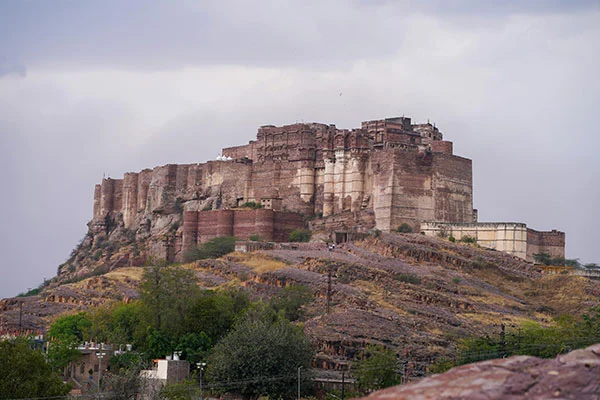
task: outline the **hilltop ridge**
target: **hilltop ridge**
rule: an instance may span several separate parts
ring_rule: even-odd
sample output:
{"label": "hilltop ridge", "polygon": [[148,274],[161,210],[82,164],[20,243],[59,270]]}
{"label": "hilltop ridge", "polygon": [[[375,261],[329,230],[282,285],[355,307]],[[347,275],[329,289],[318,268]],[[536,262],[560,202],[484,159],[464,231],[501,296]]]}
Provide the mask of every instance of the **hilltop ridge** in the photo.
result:
{"label": "hilltop ridge", "polygon": [[[600,282],[581,277],[560,275],[549,276],[517,257],[467,244],[460,244],[416,234],[383,233],[379,237],[369,236],[362,240],[345,243],[330,252],[324,243],[300,243],[252,253],[232,253],[216,260],[203,260],[180,266],[193,270],[201,287],[214,289],[231,285],[243,287],[254,296],[269,298],[286,286],[299,285],[307,287],[314,295],[314,300],[304,307],[304,330],[319,350],[314,364],[327,374],[334,376],[347,367],[368,343],[377,343],[395,349],[402,358],[411,361],[413,377],[423,375],[434,361],[451,354],[458,340],[469,335],[498,334],[500,325],[515,326],[527,320],[548,325],[553,317],[563,314],[576,315],[600,303]],[[109,272],[70,283],[52,283],[38,295],[20,299],[5,299],[0,304],[4,326],[17,327],[19,303],[23,299],[23,321],[26,328],[43,329],[57,314],[88,309],[115,301],[129,301],[137,298],[137,287],[144,267],[122,267]]]}

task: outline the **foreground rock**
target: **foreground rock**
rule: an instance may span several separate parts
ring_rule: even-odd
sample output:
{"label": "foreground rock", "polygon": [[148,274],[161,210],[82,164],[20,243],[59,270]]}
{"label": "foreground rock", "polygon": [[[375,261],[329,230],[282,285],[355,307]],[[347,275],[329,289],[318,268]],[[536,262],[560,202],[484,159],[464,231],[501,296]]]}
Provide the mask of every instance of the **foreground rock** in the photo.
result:
{"label": "foreground rock", "polygon": [[574,351],[548,360],[525,356],[515,356],[505,359],[492,360],[456,367],[445,373],[428,377],[414,384],[392,387],[375,393],[367,397],[370,400],[397,399],[530,399],[580,399],[585,400],[600,399],[600,343],[584,349]]}

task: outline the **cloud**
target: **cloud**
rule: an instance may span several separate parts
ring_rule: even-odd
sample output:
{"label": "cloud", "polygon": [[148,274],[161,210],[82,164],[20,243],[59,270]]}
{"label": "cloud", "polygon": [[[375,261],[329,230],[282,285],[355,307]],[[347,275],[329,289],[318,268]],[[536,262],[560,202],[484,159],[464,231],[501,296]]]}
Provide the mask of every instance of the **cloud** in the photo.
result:
{"label": "cloud", "polygon": [[17,63],[11,63],[0,60],[0,79],[4,76],[12,75],[17,76],[22,78],[26,77],[26,73],[27,71],[25,66]]}
{"label": "cloud", "polygon": [[[0,47],[8,58],[23,60],[27,64],[84,65],[155,70],[177,68],[183,65],[244,65],[264,67],[289,66],[308,68],[348,68],[357,60],[394,56],[394,50],[406,43],[411,30],[406,27],[415,15],[442,20],[445,25],[454,25],[466,31],[501,27],[506,19],[515,16],[557,15],[562,16],[598,11],[598,3],[593,1],[475,1],[433,1],[429,2],[399,1],[368,2],[337,0],[324,2],[310,1],[268,1],[254,2],[240,1],[194,2],[99,1],[77,2],[60,0],[52,2],[3,2],[0,6]],[[422,40],[428,40],[425,31]]]}
{"label": "cloud", "polygon": [[600,55],[595,49],[600,41],[599,12],[591,2],[529,2],[517,9],[516,3],[488,2],[472,11],[465,2],[414,3],[341,1],[312,3],[259,2],[250,11],[246,3],[155,2],[144,8],[131,1],[119,9],[103,2],[1,3],[0,46],[9,60],[22,60],[27,66],[27,76],[10,73],[0,78],[0,165],[6,172],[0,206],[9,212],[0,231],[5,258],[0,267],[5,270],[19,264],[23,272],[16,281],[0,282],[0,297],[37,285],[43,276],[50,277],[85,231],[85,223],[91,216],[93,186],[105,174],[120,178],[123,173],[167,163],[202,162],[215,157],[221,147],[241,144],[253,139],[258,126],[271,123],[278,125],[302,121],[319,121],[349,128],[360,126],[360,121],[404,114],[416,121],[433,120],[455,145],[455,153],[473,159],[475,203],[482,220],[518,220],[538,229],[566,230],[568,256],[600,263],[596,242],[600,239],[593,222],[600,220],[598,209],[600,162],[596,154],[600,139],[594,132],[596,111],[600,106],[600,82],[595,78]]}

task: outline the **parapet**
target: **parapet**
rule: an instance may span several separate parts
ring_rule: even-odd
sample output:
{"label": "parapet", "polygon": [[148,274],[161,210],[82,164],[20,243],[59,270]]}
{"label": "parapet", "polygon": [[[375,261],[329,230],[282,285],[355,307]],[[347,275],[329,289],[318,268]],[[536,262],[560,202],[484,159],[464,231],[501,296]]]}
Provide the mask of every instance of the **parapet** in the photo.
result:
{"label": "parapet", "polygon": [[449,155],[453,155],[453,142],[440,140],[441,141],[432,141],[431,144],[431,149],[433,153],[440,153]]}

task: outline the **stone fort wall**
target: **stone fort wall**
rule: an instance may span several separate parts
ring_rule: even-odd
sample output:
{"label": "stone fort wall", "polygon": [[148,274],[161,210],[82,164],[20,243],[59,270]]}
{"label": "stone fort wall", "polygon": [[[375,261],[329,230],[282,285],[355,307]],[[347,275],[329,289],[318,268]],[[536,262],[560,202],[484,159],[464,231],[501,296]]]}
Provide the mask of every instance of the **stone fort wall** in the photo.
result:
{"label": "stone fort wall", "polygon": [[565,258],[565,233],[556,230],[548,231],[538,231],[527,228],[527,241],[528,245],[527,252],[527,259],[532,260],[534,254],[547,253],[553,258]]}
{"label": "stone fort wall", "polygon": [[452,236],[458,241],[465,236],[474,238],[480,246],[505,252],[516,256],[531,262],[535,261],[532,255],[540,253],[547,253],[554,257],[565,257],[565,233],[554,230],[549,232],[540,232],[529,228],[523,223],[504,222],[500,223],[481,223],[459,224],[432,222],[421,223],[421,230],[427,236],[442,236],[447,237]]}
{"label": "stone fort wall", "polygon": [[[410,117],[364,121],[358,129],[340,129],[330,124],[304,123],[281,126],[266,125],[259,128],[255,139],[244,145],[222,149],[223,158],[198,164],[172,164],[124,174],[123,179],[104,179],[95,188],[92,227],[103,230],[109,217],[122,218],[124,227],[157,239],[151,247],[166,253],[168,259],[176,258],[187,248],[217,236],[235,236],[241,239],[257,234],[265,240],[286,241],[290,230],[301,226],[303,217],[320,216],[309,223],[313,229],[347,229],[363,233],[375,227],[383,231],[392,231],[405,222],[414,230],[436,235],[441,230],[451,230],[454,237],[474,236],[482,246],[498,249],[530,260],[535,253],[546,252],[555,257],[564,257],[564,232],[538,232],[518,223],[475,224],[477,212],[473,209],[472,160],[454,155],[452,142],[445,141],[438,128],[430,124],[412,124]],[[254,201],[264,207],[260,210],[239,209],[240,204]],[[174,233],[170,228],[182,221]]]}
{"label": "stone fort wall", "polygon": [[274,210],[295,212],[305,216],[320,215],[327,217],[347,212],[356,213],[371,211],[375,216],[374,226],[388,232],[406,221],[417,230],[421,221],[472,222],[472,168],[470,160],[452,155],[452,142],[443,141],[441,131],[429,124],[412,124],[410,118],[403,117],[363,122],[360,128],[349,130],[318,123],[306,123],[283,126],[262,126],[258,130],[256,139],[245,145],[223,149],[223,156],[230,157],[230,161],[218,160],[200,164],[165,165],[135,173],[126,173],[123,179],[105,179],[95,188],[93,220],[100,220],[110,214],[121,213],[125,227],[131,227],[152,216],[207,209],[232,209],[245,202],[254,201]]}
{"label": "stone fort wall", "polygon": [[269,242],[273,241],[278,242],[288,241],[289,235],[294,229],[298,229],[304,226],[303,218],[299,214],[291,212],[278,212],[268,209],[240,209],[236,210],[231,209],[227,210],[203,211],[184,211],[183,219],[182,253],[215,237],[232,236],[242,240],[248,240],[251,236],[256,235],[262,240]]}

